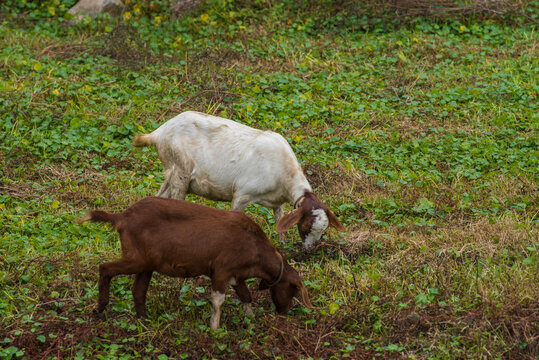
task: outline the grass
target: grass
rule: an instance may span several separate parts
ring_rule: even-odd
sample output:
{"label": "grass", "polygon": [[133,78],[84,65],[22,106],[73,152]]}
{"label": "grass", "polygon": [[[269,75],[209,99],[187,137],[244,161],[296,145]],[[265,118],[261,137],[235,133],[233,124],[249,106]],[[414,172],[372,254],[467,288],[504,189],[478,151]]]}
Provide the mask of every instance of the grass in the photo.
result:
{"label": "grass", "polygon": [[[362,18],[360,6],[346,15],[344,2],[335,2],[325,14],[314,2],[242,2],[208,1],[172,20],[167,1],[153,1],[150,9],[135,1],[119,19],[104,15],[67,28],[64,13],[74,1],[64,0],[37,6],[32,2],[0,5],[0,318],[0,358],[104,358],[109,359],[260,358],[296,358],[535,359],[538,355],[538,222],[537,49],[536,8],[526,7],[523,16],[464,16],[396,19],[381,12],[374,17]],[[150,131],[185,109],[228,117],[253,127],[281,132],[292,146],[317,194],[337,213],[348,232],[329,231],[314,254],[303,254],[298,234],[291,230],[287,244],[279,244],[271,211],[252,204],[247,211],[284,252],[306,282],[315,310],[295,306],[286,317],[275,314],[267,292],[253,290],[255,319],[245,318],[235,295],[227,296],[220,331],[209,331],[208,279],[174,279],[155,275],[148,296],[149,319],[145,323],[134,318],[130,277],[115,278],[106,320],[92,315],[97,297],[97,265],[119,255],[118,237],[107,227],[94,224],[77,225],[73,221],[91,207],[120,211],[142,197],[155,194],[163,180],[162,167],[154,149],[135,149],[129,144],[133,135]],[[221,208],[230,206],[191,196],[190,200]]]}

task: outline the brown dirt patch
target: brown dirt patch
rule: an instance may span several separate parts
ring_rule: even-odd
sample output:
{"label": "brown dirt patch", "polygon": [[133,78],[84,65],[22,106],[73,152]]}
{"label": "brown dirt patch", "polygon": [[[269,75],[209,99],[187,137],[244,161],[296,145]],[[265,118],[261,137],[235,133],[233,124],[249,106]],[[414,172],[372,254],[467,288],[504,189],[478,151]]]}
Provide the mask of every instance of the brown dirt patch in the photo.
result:
{"label": "brown dirt patch", "polygon": [[[66,312],[63,318],[55,317],[42,308],[34,314],[34,319],[40,319],[39,331],[32,331],[32,322],[18,326],[17,330],[4,328],[0,330],[0,338],[12,340],[9,344],[25,351],[25,356],[32,358],[43,358],[48,355],[55,356],[59,359],[73,358],[77,350],[77,344],[100,343],[100,348],[95,348],[93,356],[100,354],[106,355],[107,350],[102,344],[124,344],[118,353],[145,353],[149,343],[160,352],[176,359],[183,353],[189,353],[192,358],[200,358],[207,356],[212,358],[241,359],[252,359],[254,353],[259,358],[267,359],[279,356],[286,359],[295,359],[301,356],[319,358],[329,358],[335,355],[340,356],[346,353],[353,359],[372,359],[376,354],[374,350],[364,350],[360,344],[346,344],[339,337],[346,330],[350,321],[349,316],[325,316],[317,315],[314,323],[306,326],[300,318],[294,315],[284,316],[277,315],[268,310],[263,316],[252,320],[261,339],[242,333],[246,325],[242,322],[238,323],[226,322],[228,335],[215,337],[212,333],[200,330],[195,327],[186,327],[185,320],[176,317],[165,326],[176,331],[181,329],[182,335],[190,340],[180,344],[173,332],[156,329],[141,333],[137,330],[129,330],[115,324],[117,320],[138,323],[136,319],[108,312],[106,318],[71,310]],[[226,344],[228,352],[219,351],[218,344]],[[45,337],[45,341],[39,340],[40,335]],[[125,339],[134,339],[126,344]],[[402,358],[397,355],[388,358]]]}
{"label": "brown dirt patch", "polygon": [[110,57],[122,66],[137,69],[149,64],[155,63],[162,59],[152,53],[147,43],[142,40],[137,31],[133,26],[126,24],[120,24],[114,28],[111,32],[103,37],[99,44],[103,44],[102,46],[93,50],[101,55]]}

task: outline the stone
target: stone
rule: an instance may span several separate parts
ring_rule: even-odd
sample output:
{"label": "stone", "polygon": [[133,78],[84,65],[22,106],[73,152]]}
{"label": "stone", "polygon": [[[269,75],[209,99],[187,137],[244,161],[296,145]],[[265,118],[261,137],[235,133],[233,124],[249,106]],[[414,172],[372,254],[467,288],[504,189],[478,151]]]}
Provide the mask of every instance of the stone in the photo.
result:
{"label": "stone", "polygon": [[98,14],[103,13],[109,13],[115,15],[120,14],[124,8],[124,5],[121,0],[80,0],[67,12],[74,16],[75,20],[81,21],[80,20],[85,17],[95,18]]}

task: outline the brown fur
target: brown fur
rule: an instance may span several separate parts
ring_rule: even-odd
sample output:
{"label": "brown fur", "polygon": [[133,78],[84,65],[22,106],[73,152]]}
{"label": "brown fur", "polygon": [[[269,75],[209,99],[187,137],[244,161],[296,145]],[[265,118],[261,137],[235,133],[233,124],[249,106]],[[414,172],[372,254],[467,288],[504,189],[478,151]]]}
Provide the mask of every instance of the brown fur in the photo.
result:
{"label": "brown fur", "polygon": [[[122,254],[121,259],[100,265],[98,312],[103,312],[108,302],[111,277],[121,274],[136,274],[133,290],[136,313],[142,317],[146,316],[145,302],[148,285],[153,271],[175,277],[190,277],[206,275],[211,278],[213,291],[224,293],[232,277],[236,282],[234,289],[244,304],[251,303],[251,295],[245,284],[246,279],[256,277],[270,283],[276,280],[280,271],[281,254],[270,242],[261,228],[242,212],[219,210],[185,201],[155,197],[148,197],[134,204],[122,213],[114,214],[96,210],[91,212],[84,220],[110,222],[120,234]],[[281,281],[270,289],[274,303],[279,312],[287,312],[292,299],[299,291],[306,306],[312,307],[304,285],[297,272],[282,257],[284,269]]]}

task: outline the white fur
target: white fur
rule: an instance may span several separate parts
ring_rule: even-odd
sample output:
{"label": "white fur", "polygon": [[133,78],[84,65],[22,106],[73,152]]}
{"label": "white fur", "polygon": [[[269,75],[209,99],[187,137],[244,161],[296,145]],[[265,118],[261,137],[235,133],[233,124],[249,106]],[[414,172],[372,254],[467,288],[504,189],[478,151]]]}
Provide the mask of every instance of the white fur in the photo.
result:
{"label": "white fur", "polygon": [[314,244],[319,241],[323,233],[327,228],[329,224],[329,220],[324,210],[322,209],[313,209],[312,212],[315,216],[315,218],[312,224],[311,231],[306,235],[304,245],[305,249],[311,249]]}
{"label": "white fur", "polygon": [[226,295],[223,293],[212,291],[211,296],[211,301],[213,309],[213,311],[210,320],[210,329],[213,330],[217,330],[219,327],[221,312],[221,305],[224,303]]}
{"label": "white fur", "polygon": [[293,202],[307,190],[312,191],[311,187],[304,175],[295,155],[286,140],[280,135],[271,131],[261,131],[227,119],[191,111],[187,111],[174,117],[150,134],[152,142],[157,148],[165,170],[165,181],[157,196],[185,199],[186,192],[191,192],[213,200],[232,201],[232,209],[242,211],[252,202],[275,209],[280,208],[286,201]]}

